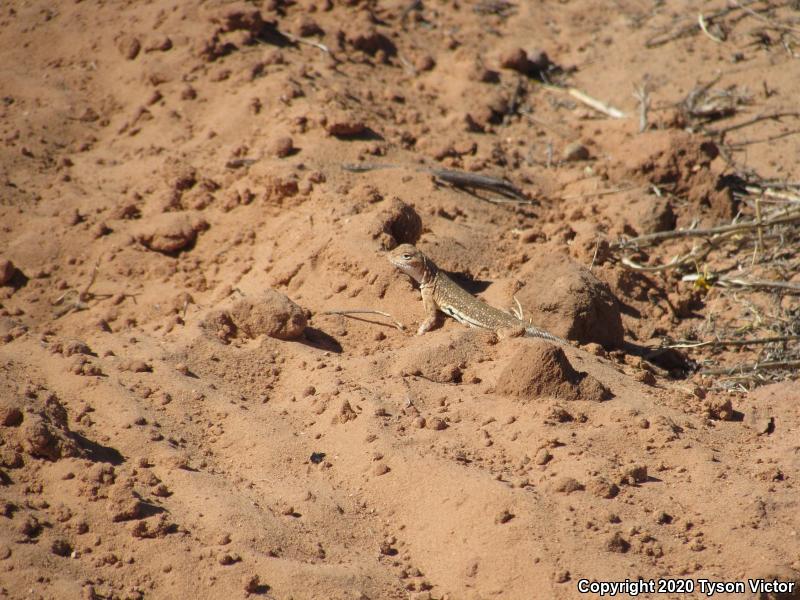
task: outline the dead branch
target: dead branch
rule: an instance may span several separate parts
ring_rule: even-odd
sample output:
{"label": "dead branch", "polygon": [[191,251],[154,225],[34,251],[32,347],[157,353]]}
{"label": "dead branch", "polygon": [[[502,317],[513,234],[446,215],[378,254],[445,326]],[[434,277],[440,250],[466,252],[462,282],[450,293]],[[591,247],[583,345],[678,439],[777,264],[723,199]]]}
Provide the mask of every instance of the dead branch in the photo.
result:
{"label": "dead branch", "polygon": [[685,282],[694,282],[702,280],[710,285],[726,288],[774,289],[782,290],[793,293],[800,293],[800,283],[765,280],[747,280],[736,278],[719,277],[713,274],[690,274],[682,277],[681,280]]}
{"label": "dead branch", "polygon": [[694,248],[690,253],[680,256],[676,256],[667,263],[653,266],[640,264],[628,257],[621,257],[621,262],[624,266],[630,269],[643,272],[658,272],[676,268],[701,259],[705,257],[713,247],[710,246],[703,251],[698,251]]}
{"label": "dead branch", "polygon": [[774,361],[751,363],[744,363],[729,367],[714,368],[702,370],[698,372],[703,375],[751,375],[762,371],[787,368],[787,369],[800,367],[800,360],[782,360],[780,361]]}
{"label": "dead branch", "polygon": [[749,126],[765,120],[774,120],[778,121],[782,118],[787,117],[793,117],[800,118],[800,113],[794,112],[777,112],[773,113],[760,115],[746,121],[715,130],[707,130],[706,133],[715,136],[723,136],[729,132]]}
{"label": "dead branch", "polygon": [[731,0],[731,3],[741,9],[754,18],[768,25],[772,28],[777,30],[798,33],[800,33],[800,28],[798,28],[783,24],[767,18],[760,15],[755,11],[745,6],[737,0]]}
{"label": "dead branch", "polygon": [[762,338],[740,339],[722,339],[699,342],[683,341],[663,346],[664,348],[675,349],[688,349],[705,347],[710,346],[740,346],[761,345],[766,344],[800,340],[800,335],[792,335],[788,336],[775,336]]}
{"label": "dead branch", "polygon": [[698,237],[711,237],[719,234],[751,230],[761,227],[766,227],[800,221],[800,209],[792,209],[781,216],[760,221],[751,221],[701,229],[685,229],[657,232],[618,242],[614,245],[619,248],[626,248],[655,243],[670,239]]}

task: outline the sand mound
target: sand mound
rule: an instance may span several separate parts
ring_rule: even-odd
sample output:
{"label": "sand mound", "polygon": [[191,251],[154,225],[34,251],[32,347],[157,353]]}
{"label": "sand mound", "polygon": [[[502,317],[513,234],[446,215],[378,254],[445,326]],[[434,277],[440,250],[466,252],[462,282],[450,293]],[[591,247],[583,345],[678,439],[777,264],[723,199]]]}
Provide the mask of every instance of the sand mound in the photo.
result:
{"label": "sand mound", "polygon": [[609,390],[593,377],[585,373],[579,373],[572,366],[561,348],[544,340],[514,340],[518,349],[509,360],[498,378],[495,392],[528,402],[544,397],[550,397],[562,400],[579,400],[602,401],[611,397]]}
{"label": "sand mound", "polygon": [[593,342],[606,346],[617,347],[623,343],[623,329],[618,301],[607,285],[599,280],[587,269],[567,256],[547,254],[533,259],[526,267],[520,278],[527,283],[517,294],[517,298],[525,310],[525,315],[538,326],[567,339],[575,340],[583,344]]}

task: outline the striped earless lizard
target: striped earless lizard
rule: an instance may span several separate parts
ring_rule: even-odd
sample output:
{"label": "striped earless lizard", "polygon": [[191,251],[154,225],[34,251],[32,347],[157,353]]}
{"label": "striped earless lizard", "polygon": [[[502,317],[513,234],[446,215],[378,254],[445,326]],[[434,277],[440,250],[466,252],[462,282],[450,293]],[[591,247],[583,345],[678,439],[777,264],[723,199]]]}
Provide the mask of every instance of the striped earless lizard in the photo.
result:
{"label": "striped earless lizard", "polygon": [[534,326],[526,324],[522,319],[491,306],[482,301],[462,288],[436,266],[434,262],[411,244],[402,244],[390,252],[388,258],[392,264],[416,281],[419,285],[426,315],[425,319],[418,328],[418,335],[424,334],[436,324],[438,310],[469,326],[490,329],[496,332],[517,331],[527,337],[537,337],[562,343],[566,341]]}

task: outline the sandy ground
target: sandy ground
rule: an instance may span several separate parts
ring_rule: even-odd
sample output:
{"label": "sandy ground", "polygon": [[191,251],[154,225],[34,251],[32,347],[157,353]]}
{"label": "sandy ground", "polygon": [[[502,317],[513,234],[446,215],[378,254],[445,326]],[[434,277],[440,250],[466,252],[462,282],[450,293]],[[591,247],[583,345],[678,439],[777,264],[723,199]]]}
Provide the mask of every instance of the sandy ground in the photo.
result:
{"label": "sandy ground", "polygon": [[[745,184],[800,181],[797,102],[800,77],[800,15],[796,3],[594,2],[437,1],[57,2],[10,0],[0,10],[0,598],[168,598],[383,599],[578,598],[580,580],[681,579],[695,585],[693,593],[647,593],[641,597],[701,597],[699,581],[746,582],[749,577],[800,583],[800,400],[791,368],[740,378],[700,373],[742,363],[797,358],[790,343],[652,350],[667,342],[800,334],[796,295],[724,287],[707,272],[798,283],[792,228],[731,237],[674,269],[646,270],[697,250],[695,238],[621,247],[619,241],[690,226],[713,227],[772,214],[776,204],[754,205]],[[423,336],[413,335],[424,314],[417,289],[385,260],[387,251],[402,242],[415,243],[472,291],[499,308],[521,303],[526,319],[574,342],[565,347],[468,328],[450,319]],[[432,176],[430,169],[448,168],[507,178],[531,201],[494,202],[496,193],[455,189]],[[346,162],[398,165],[364,172],[342,170]],[[605,104],[597,110],[567,90],[570,86]],[[349,317],[325,312],[359,309],[386,311]],[[796,592],[723,597],[800,598]]]}

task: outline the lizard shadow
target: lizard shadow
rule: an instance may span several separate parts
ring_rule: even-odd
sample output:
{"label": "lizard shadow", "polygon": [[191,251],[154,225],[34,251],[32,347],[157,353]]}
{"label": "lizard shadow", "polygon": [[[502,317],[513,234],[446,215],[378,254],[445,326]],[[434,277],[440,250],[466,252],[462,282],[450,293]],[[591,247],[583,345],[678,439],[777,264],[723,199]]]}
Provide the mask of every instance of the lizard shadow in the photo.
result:
{"label": "lizard shadow", "polygon": [[438,187],[445,187],[465,193],[480,201],[487,202],[493,204],[514,204],[519,214],[528,218],[538,218],[538,214],[528,209],[528,206],[537,205],[541,205],[537,200],[519,201],[511,194],[505,193],[499,190],[495,190],[499,197],[485,196],[477,193],[475,189],[466,185],[458,185],[444,181],[439,180],[433,175]]}
{"label": "lizard shadow", "polygon": [[491,285],[491,281],[471,279],[465,274],[461,272],[451,272],[440,268],[439,270],[450,278],[455,282],[473,295],[479,294],[487,289]]}
{"label": "lizard shadow", "polygon": [[338,354],[343,351],[341,344],[335,338],[321,330],[313,327],[307,326],[304,331],[304,338],[299,340],[299,342],[322,350],[333,352]]}
{"label": "lizard shadow", "polygon": [[69,436],[85,451],[87,459],[93,462],[102,462],[114,465],[119,465],[125,462],[123,455],[115,448],[101,444],[90,439],[77,432],[72,431]]}
{"label": "lizard shadow", "polygon": [[625,341],[621,349],[627,353],[633,355],[638,356],[662,369],[666,370],[675,378],[684,378],[697,369],[697,363],[689,358],[683,353],[674,348],[656,348],[642,345],[629,341]]}
{"label": "lizard shadow", "polygon": [[344,139],[347,141],[385,141],[385,138],[380,134],[374,130],[369,127],[364,127],[364,129],[357,134],[347,135]]}
{"label": "lizard shadow", "polygon": [[641,312],[637,309],[631,305],[627,304],[617,297],[617,302],[620,309],[620,312],[628,316],[636,318],[641,318]]}

